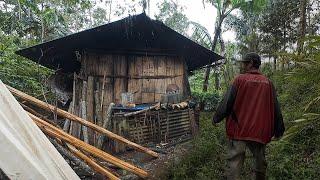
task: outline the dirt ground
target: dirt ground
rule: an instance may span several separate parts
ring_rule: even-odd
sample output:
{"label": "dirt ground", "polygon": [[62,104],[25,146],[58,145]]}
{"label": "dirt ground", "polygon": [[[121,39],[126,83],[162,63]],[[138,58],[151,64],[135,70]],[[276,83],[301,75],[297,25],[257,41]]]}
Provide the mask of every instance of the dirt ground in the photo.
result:
{"label": "dirt ground", "polygon": [[[187,141],[181,143],[177,143],[174,145],[168,147],[158,148],[157,149],[159,154],[159,158],[153,158],[143,153],[133,151],[122,155],[120,158],[128,162],[131,162],[136,165],[147,171],[149,173],[149,177],[148,179],[154,180],[161,179],[165,179],[166,177],[166,173],[167,169],[171,163],[178,163],[184,155],[186,155],[192,147],[191,139]],[[120,179],[139,179],[136,175],[128,174],[129,175],[125,175]]]}

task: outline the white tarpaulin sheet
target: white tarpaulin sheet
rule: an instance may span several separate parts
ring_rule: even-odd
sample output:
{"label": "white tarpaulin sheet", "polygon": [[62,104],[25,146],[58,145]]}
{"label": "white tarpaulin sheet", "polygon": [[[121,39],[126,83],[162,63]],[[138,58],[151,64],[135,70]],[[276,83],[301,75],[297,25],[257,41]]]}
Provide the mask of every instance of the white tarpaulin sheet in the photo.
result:
{"label": "white tarpaulin sheet", "polygon": [[79,178],[47,138],[27,114],[5,86],[0,79],[0,167],[10,179],[24,179],[41,180],[46,179],[55,180],[66,179],[71,180]]}

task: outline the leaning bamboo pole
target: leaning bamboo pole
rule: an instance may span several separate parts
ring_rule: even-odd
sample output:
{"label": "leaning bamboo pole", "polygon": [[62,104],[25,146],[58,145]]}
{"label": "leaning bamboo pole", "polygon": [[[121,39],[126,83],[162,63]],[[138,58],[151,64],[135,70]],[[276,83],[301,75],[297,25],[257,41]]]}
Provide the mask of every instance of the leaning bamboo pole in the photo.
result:
{"label": "leaning bamboo pole", "polygon": [[77,156],[85,162],[93,169],[103,175],[107,177],[112,180],[121,180],[117,176],[113,174],[108,170],[104,168],[90,158],[86,155],[77,149],[73,146],[69,144],[67,144],[67,146],[71,152]]}
{"label": "leaning bamboo pole", "polygon": [[96,157],[100,158],[105,161],[115,165],[119,167],[135,174],[143,178],[146,178],[149,174],[145,171],[128,163],[121,160],[101,150],[74,137],[69,134],[45,121],[30,113],[28,113],[29,115],[43,132],[52,137],[60,139],[78,148],[91,154]]}
{"label": "leaning bamboo pole", "polygon": [[[60,144],[54,140],[50,140],[52,144],[56,147],[59,152],[60,153],[67,157],[75,163],[81,165],[79,166],[87,171],[91,170],[89,167],[112,180],[119,180],[118,175],[117,176],[113,174],[107,169],[101,166],[89,157],[77,149],[73,146],[67,143],[66,144],[68,148],[69,151],[66,151],[62,145],[60,145],[62,140],[54,138],[58,141],[60,141]],[[41,119],[45,120],[47,122],[56,127],[59,127],[55,124],[51,124],[54,122],[47,119],[45,119],[42,115],[31,108],[21,103],[20,104],[25,110]],[[85,162],[83,162],[78,159],[81,159]]]}
{"label": "leaning bamboo pole", "polygon": [[152,156],[157,158],[158,154],[155,152],[149,149],[130,141],[120,136],[97,125],[70,113],[44,102],[33,97],[18,90],[7,85],[6,86],[12,94],[26,101],[43,109],[50,111],[56,111],[57,115],[58,115],[65,118],[79,123],[83,125],[91,128],[105,135],[110,138],[121,142],[128,145],[135,149],[146,153]]}

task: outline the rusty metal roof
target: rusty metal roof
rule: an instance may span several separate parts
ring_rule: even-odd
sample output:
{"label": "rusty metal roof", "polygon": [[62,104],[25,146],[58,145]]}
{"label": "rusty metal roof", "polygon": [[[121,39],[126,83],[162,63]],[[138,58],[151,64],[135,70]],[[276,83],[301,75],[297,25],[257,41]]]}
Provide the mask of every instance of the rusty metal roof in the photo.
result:
{"label": "rusty metal roof", "polygon": [[76,53],[86,50],[91,50],[110,53],[140,53],[146,55],[151,55],[155,53],[165,55],[176,55],[185,57],[187,66],[190,71],[212,63],[223,58],[217,54],[198,44],[168,27],[159,21],[151,19],[143,13],[138,15],[128,17],[121,20],[86,30],[60,38],[17,51],[16,54],[23,56],[41,64],[42,65],[52,69],[61,69],[65,72],[73,72],[80,69],[80,63],[77,59]]}

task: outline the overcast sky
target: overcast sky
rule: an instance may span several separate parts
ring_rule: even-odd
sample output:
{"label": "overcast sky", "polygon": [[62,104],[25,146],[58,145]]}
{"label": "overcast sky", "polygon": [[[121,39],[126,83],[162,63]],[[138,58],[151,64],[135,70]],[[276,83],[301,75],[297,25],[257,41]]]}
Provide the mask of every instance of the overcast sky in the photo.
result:
{"label": "overcast sky", "polygon": [[[173,1],[184,7],[184,12],[183,12],[188,18],[191,21],[197,22],[207,28],[207,29],[213,37],[215,24],[216,14],[216,10],[213,6],[209,4],[205,4],[205,6],[203,6],[202,0],[171,0]],[[154,15],[159,13],[159,9],[157,5],[159,3],[163,1],[161,0],[150,0],[150,12],[149,16],[154,19]],[[226,41],[235,41],[235,34],[231,31],[223,33],[223,39]],[[114,21],[124,17],[129,15],[130,14],[126,14],[121,17],[117,17],[113,16],[110,21]],[[120,1],[121,4],[123,1],[123,5],[126,5],[125,1],[128,3],[133,1],[131,0]],[[141,13],[142,11],[142,7],[138,9],[137,10],[137,14]],[[112,11],[114,11],[116,7],[115,3],[113,3]]]}

